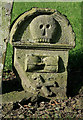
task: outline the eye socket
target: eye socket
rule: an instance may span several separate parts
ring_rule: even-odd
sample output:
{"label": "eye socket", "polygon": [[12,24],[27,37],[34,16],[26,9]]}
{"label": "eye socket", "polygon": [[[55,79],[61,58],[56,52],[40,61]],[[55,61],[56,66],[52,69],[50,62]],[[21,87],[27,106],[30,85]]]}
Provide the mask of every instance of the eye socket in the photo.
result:
{"label": "eye socket", "polygon": [[40,27],[41,30],[43,28],[43,24],[41,24]]}
{"label": "eye socket", "polygon": [[50,25],[48,24],[47,23],[46,28],[50,28]]}

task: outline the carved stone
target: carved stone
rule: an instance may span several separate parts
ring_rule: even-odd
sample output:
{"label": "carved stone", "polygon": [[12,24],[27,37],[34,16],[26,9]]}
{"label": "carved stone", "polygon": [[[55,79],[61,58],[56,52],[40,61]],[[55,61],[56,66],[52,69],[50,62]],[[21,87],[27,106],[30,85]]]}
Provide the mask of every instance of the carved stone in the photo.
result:
{"label": "carved stone", "polygon": [[18,73],[22,82],[22,85],[25,91],[35,94],[36,93],[40,94],[45,97],[50,98],[50,99],[54,97],[63,99],[62,98],[66,97],[67,77],[68,56],[68,51],[75,46],[75,36],[71,26],[65,16],[61,15],[60,13],[55,10],[49,9],[34,8],[26,12],[17,19],[12,28],[10,34],[10,43],[13,45],[14,49],[14,63],[13,65]]}
{"label": "carved stone", "polygon": [[51,16],[47,15],[40,15],[36,17],[35,17],[30,24],[30,31],[32,39],[33,40],[35,41],[33,42],[46,43],[52,43],[57,41],[55,41],[56,39],[55,40],[56,36],[58,27],[56,20]]}

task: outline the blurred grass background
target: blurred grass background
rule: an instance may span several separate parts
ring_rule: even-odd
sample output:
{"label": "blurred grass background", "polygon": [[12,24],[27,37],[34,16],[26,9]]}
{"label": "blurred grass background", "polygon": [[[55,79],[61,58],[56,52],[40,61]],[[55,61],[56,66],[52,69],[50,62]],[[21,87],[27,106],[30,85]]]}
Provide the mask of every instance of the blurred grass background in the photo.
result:
{"label": "blurred grass background", "polygon": [[[12,25],[16,18],[21,14],[26,11],[31,9],[33,7],[46,8],[50,8],[55,9],[62,13],[62,14],[66,15],[70,22],[72,26],[76,36],[76,45],[74,49],[73,47],[73,49],[69,51],[69,60],[68,69],[69,71],[73,70],[78,71],[83,70],[83,55],[82,40],[82,33],[81,24],[83,19],[81,13],[82,15],[82,9],[83,3],[81,2],[14,2],[13,7],[12,13],[11,24]],[[4,71],[8,70],[12,70],[12,59],[13,49],[12,47],[8,42],[7,49],[5,63]]]}

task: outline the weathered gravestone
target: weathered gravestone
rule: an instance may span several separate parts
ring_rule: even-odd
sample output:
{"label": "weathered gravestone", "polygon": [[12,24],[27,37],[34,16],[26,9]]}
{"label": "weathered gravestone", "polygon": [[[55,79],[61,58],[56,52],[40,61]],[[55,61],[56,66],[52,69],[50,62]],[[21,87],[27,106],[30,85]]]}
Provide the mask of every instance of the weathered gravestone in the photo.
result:
{"label": "weathered gravestone", "polygon": [[0,0],[0,120],[2,117],[2,105],[3,101],[2,96],[2,76],[4,64],[6,49],[6,43],[8,42],[9,38],[9,30],[10,24],[11,14],[13,2],[13,0],[9,1],[6,1]]}
{"label": "weathered gravestone", "polygon": [[19,17],[16,21],[12,27],[10,34],[10,42],[13,46],[14,52],[14,56],[13,60],[14,62],[13,66],[14,66],[21,80],[24,90],[30,93],[31,93],[32,97],[36,92],[37,96],[39,94],[47,98],[54,98],[52,97],[61,98],[66,98],[67,78],[68,55],[68,51],[75,46],[75,36],[71,26],[69,22],[66,17],[58,12],[58,11],[51,9],[32,8],[31,10],[26,12]]}

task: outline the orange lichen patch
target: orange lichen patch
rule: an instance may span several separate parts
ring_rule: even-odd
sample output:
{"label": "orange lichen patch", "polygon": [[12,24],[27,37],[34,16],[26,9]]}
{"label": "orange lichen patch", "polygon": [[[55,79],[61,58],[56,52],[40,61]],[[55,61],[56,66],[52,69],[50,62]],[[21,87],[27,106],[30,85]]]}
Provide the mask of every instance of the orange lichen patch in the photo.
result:
{"label": "orange lichen patch", "polygon": [[52,100],[52,102],[51,100],[49,104],[52,105],[59,104],[61,104],[56,101],[56,100]]}
{"label": "orange lichen patch", "polygon": [[24,105],[25,108],[29,108],[29,106],[28,105]]}
{"label": "orange lichen patch", "polygon": [[54,100],[55,104],[61,104],[59,103]]}
{"label": "orange lichen patch", "polygon": [[56,104],[51,104],[53,106]]}

